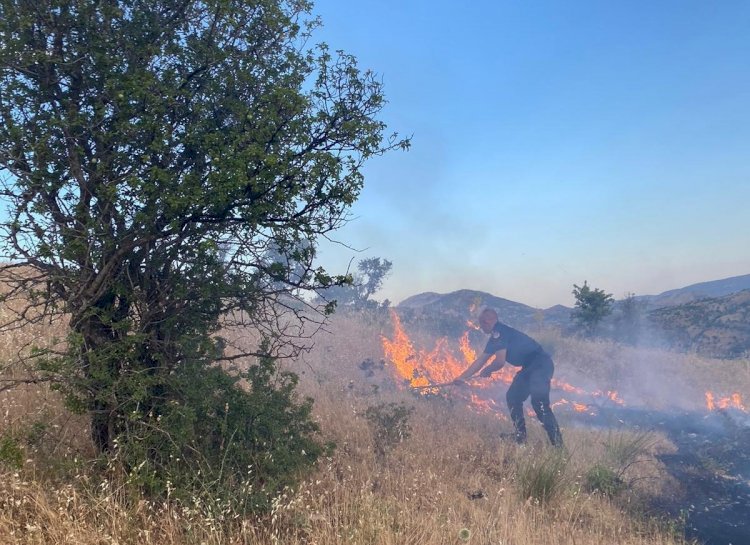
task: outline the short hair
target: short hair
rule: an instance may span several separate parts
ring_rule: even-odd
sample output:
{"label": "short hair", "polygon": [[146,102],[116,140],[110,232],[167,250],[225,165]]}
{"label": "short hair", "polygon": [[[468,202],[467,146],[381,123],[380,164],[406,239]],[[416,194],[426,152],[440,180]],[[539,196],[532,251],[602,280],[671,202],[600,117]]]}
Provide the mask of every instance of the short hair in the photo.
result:
{"label": "short hair", "polygon": [[483,316],[490,316],[496,320],[498,319],[498,315],[496,311],[492,308],[489,307],[485,307],[480,313],[480,317]]}

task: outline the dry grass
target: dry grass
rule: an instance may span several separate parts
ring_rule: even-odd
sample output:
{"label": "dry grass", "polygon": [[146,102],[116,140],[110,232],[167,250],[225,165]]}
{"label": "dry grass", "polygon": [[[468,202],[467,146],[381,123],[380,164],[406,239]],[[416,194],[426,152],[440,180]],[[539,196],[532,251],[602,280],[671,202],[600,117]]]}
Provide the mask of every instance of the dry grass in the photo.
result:
{"label": "dry grass", "polygon": [[[38,441],[45,452],[24,445],[24,467],[3,469],[0,478],[0,543],[157,545],[284,544],[435,545],[439,544],[518,545],[544,544],[597,545],[603,543],[663,545],[681,544],[679,523],[658,522],[642,514],[650,497],[674,492],[678,485],[669,480],[654,455],[672,448],[667,438],[651,435],[623,474],[629,488],[614,498],[584,490],[584,473],[597,463],[611,462],[612,451],[638,439],[638,435],[624,430],[598,431],[571,427],[562,414],[560,418],[569,450],[552,478],[559,479],[556,491],[544,503],[522,494],[522,473],[529,470],[529,461],[553,456],[538,425],[530,422],[530,445],[521,449],[499,437],[510,430],[508,423],[442,399],[418,398],[395,388],[385,368],[368,377],[358,365],[369,358],[377,362],[383,357],[378,334],[391,332],[389,322],[338,316],[310,353],[288,365],[301,374],[301,393],[316,398],[315,413],[326,439],[336,441],[338,448],[299,489],[278,498],[273,514],[257,519],[212,520],[195,506],[157,505],[127,494],[114,479],[94,486],[83,463],[86,427],[81,420],[64,420],[58,400],[42,388],[14,392],[4,398],[0,433],[25,434],[23,423],[45,420],[50,436],[64,438],[49,456],[54,441]],[[586,343],[548,334],[541,340],[553,346],[559,375],[573,383],[582,376],[602,389],[611,386],[630,393],[643,373],[685,376],[685,388],[718,390],[750,383],[747,362],[714,362],[690,356],[627,349],[604,343]],[[364,415],[367,408],[387,401],[415,407],[409,422],[412,436],[380,457],[375,454],[372,429]],[[51,478],[50,459],[59,460],[55,475],[65,475],[64,480]],[[669,396],[653,397],[647,392],[643,397],[657,406]]]}

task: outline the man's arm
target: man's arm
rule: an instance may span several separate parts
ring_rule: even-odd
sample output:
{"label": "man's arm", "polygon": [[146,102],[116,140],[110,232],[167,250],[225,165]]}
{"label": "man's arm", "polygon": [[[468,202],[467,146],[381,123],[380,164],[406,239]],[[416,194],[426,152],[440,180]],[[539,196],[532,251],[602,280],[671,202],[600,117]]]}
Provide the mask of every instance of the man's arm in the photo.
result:
{"label": "man's arm", "polygon": [[501,370],[505,366],[506,362],[506,349],[502,349],[495,353],[495,357],[494,361],[483,369],[480,374],[481,377],[489,377],[495,372]]}
{"label": "man's arm", "polygon": [[[476,374],[489,360],[493,356],[490,354],[482,353],[468,368],[455,379],[456,382],[465,380]],[[499,370],[505,363],[505,354],[506,350],[502,349],[495,354],[496,358],[492,365],[493,368],[499,360],[502,364],[494,370]]]}

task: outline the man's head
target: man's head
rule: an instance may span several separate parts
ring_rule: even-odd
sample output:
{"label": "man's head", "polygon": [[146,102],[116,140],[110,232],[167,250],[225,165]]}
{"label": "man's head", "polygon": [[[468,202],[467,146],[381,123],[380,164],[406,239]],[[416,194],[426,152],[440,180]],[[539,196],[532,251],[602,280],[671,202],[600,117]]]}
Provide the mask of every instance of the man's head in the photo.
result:
{"label": "man's head", "polygon": [[480,314],[479,319],[479,324],[481,328],[484,333],[488,334],[492,332],[495,325],[498,321],[498,316],[495,310],[489,308],[485,308]]}

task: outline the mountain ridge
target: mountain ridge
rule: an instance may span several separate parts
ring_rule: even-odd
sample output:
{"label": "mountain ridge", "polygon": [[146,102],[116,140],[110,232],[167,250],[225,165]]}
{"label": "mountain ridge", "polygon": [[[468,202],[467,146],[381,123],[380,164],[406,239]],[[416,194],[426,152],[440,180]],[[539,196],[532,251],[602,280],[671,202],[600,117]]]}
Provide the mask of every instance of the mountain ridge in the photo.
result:
{"label": "mountain ridge", "polygon": [[[661,306],[669,306],[711,297],[719,297],[742,291],[750,288],[750,274],[746,274],[691,284],[683,287],[667,290],[658,294],[635,295],[636,300],[647,302],[650,308],[657,308]],[[547,308],[535,307],[485,292],[467,289],[460,289],[448,293],[428,292],[422,292],[405,298],[395,306],[400,307],[419,307],[425,304],[433,303],[442,297],[467,291],[487,295],[507,301],[524,305],[534,309],[544,311],[566,309],[572,309],[560,303]]]}
{"label": "mountain ridge", "polygon": [[[707,355],[722,358],[743,357],[750,353],[750,274],[695,284],[667,291],[657,295],[634,297],[640,304],[639,327],[641,331],[640,340],[642,344],[657,345],[684,351],[692,350]],[[405,321],[428,329],[436,334],[453,336],[461,334],[476,309],[488,305],[498,311],[503,322],[519,329],[537,329],[542,326],[555,327],[571,333],[571,308],[560,304],[542,309],[477,290],[463,289],[445,294],[426,292],[408,297],[395,307]],[[623,319],[621,312],[623,300],[617,300],[614,306],[614,312],[602,325],[603,335],[617,338]]]}

